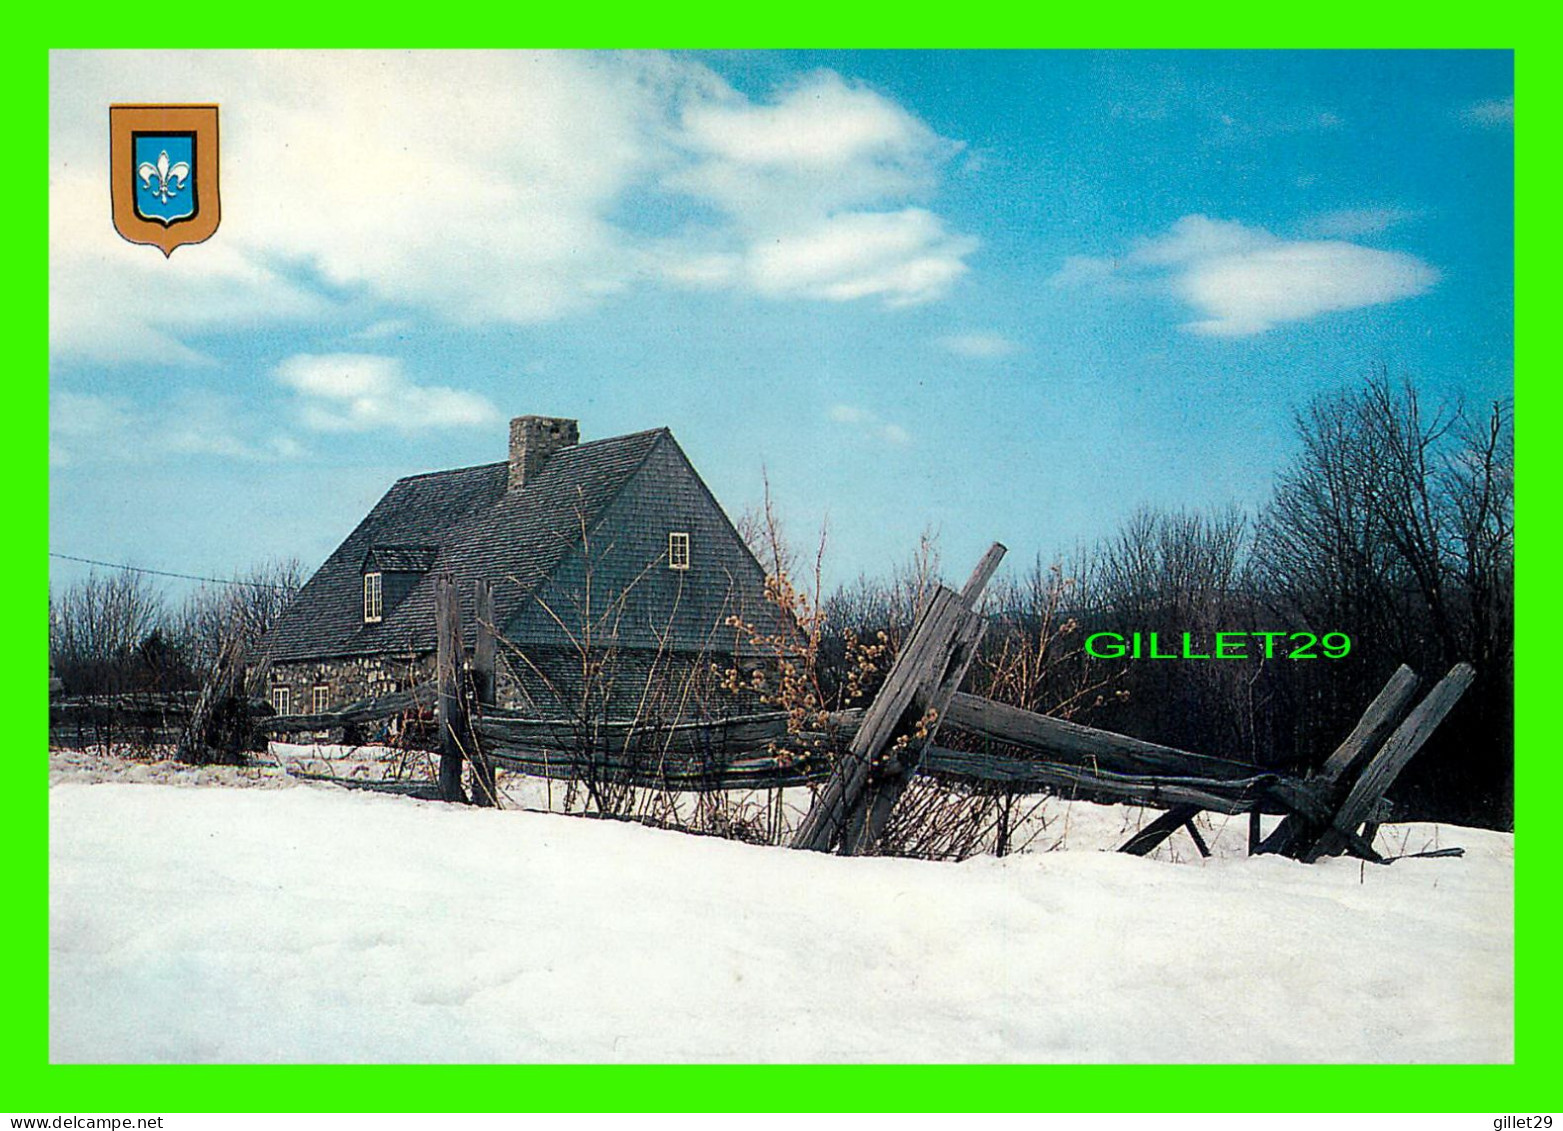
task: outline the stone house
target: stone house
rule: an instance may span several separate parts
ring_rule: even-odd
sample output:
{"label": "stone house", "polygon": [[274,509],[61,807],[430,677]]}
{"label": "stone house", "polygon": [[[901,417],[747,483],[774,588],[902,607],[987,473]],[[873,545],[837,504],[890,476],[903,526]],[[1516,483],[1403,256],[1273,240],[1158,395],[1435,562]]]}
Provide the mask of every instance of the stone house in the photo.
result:
{"label": "stone house", "polygon": [[508,460],[398,480],[312,577],[267,637],[271,702],[280,713],[317,713],[432,679],[436,644],[434,579],[447,572],[456,582],[468,655],[474,643],[474,581],[491,581],[499,643],[497,700],[544,718],[651,718],[666,721],[735,712],[736,697],[717,687],[720,672],[735,666],[747,672],[777,650],[731,622],[734,617],[774,640],[800,641],[793,619],[766,600],[764,571],[667,428],[583,443],[575,420],[523,415],[511,421]]}

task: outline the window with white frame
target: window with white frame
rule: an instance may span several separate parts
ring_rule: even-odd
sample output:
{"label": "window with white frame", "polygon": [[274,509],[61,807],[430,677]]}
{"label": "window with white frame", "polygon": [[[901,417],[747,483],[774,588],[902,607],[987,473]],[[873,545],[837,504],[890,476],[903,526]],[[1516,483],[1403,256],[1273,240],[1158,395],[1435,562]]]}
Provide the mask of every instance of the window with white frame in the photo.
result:
{"label": "window with white frame", "polygon": [[287,715],[291,713],[290,690],[287,686],[273,686],[271,694],[272,705],[276,715]]}
{"label": "window with white frame", "polygon": [[383,601],[383,593],[382,574],[378,572],[364,574],[363,603],[364,622],[369,623],[382,621]]}
{"label": "window with white frame", "polygon": [[329,685],[319,684],[312,688],[312,702],[311,706],[313,715],[326,713],[329,708],[330,691]]}
{"label": "window with white frame", "polygon": [[690,535],[686,532],[670,532],[668,546],[668,565],[671,570],[688,570],[690,566]]}

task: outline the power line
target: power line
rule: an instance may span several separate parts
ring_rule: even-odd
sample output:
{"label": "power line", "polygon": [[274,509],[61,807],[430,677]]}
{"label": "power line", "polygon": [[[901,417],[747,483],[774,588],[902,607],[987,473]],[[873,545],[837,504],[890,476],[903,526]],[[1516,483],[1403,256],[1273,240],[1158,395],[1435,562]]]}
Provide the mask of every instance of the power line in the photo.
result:
{"label": "power line", "polygon": [[51,551],[49,556],[57,559],[150,575],[198,581],[218,584],[282,590],[292,590],[293,586],[271,583],[218,578],[139,567],[123,563],[116,563],[64,554]]}

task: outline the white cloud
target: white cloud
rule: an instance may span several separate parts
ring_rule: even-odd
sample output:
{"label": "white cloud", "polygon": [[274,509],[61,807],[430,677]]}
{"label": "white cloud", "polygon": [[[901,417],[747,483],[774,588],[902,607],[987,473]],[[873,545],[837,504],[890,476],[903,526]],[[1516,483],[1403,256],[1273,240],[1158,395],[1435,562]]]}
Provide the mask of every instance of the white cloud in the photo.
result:
{"label": "white cloud", "polygon": [[[401,319],[525,323],[556,319],[646,282],[744,288],[767,296],[841,301],[872,297],[893,305],[935,298],[962,270],[975,241],[950,234],[936,216],[913,221],[960,145],[939,137],[899,103],[829,72],[810,75],[769,101],[752,101],[697,62],[648,53],[320,52],[56,52],[51,58],[51,341],[57,352],[104,360],[202,361],[193,336],[207,330],[298,320],[375,323],[389,303]],[[167,101],[217,101],[222,107],[223,224],[210,242],[172,255],[122,242],[109,224],[105,106],[153,88]],[[788,284],[775,256],[808,259],[823,233],[865,244],[832,274]],[[660,193],[702,220],[652,239],[625,217],[643,193]],[[905,239],[892,252],[879,229],[894,228]]]}
{"label": "white cloud", "polygon": [[688,287],[709,288],[731,285],[742,275],[744,265],[742,256],[729,252],[690,252],[676,244],[664,244],[656,258],[658,273],[669,280]]}
{"label": "white cloud", "polygon": [[894,101],[830,72],[815,73],[765,105],[734,95],[687,105],[680,119],[678,143],[690,158],[664,174],[663,186],[708,204],[722,216],[722,225],[702,233],[693,246],[664,248],[664,276],[690,286],[741,285],[770,297],[846,301],[875,297],[890,307],[936,300],[963,274],[978,241],[949,231],[940,217],[914,203],[930,193],[961,144],[940,137]]}
{"label": "white cloud", "polygon": [[843,300],[879,296],[890,306],[917,304],[937,297],[967,269],[963,258],[975,248],[975,240],[949,235],[938,217],[920,208],[891,213],[879,212],[838,214],[808,228],[757,246],[748,257],[747,269],[754,288],[763,294]]}
{"label": "white cloud", "polygon": [[853,85],[831,72],[820,72],[781,94],[771,104],[757,104],[735,94],[687,103],[680,118],[677,142],[691,159],[668,170],[663,182],[719,207],[743,229],[764,228],[919,195],[935,187],[944,164],[961,150],[961,144],[941,138],[898,104],[864,87]]}
{"label": "white cloud", "polygon": [[977,359],[994,359],[1018,353],[1021,348],[1019,344],[999,334],[984,331],[941,336],[935,340],[935,344],[947,351],[958,356]]}
{"label": "white cloud", "polygon": [[1207,317],[1187,324],[1187,328],[1199,333],[1242,337],[1267,330],[1280,323],[1306,320],[1324,314],[1391,302],[1421,294],[1437,282],[1438,272],[1411,255],[1367,248],[1339,241],[1289,243],[1191,264],[1176,289]]}
{"label": "white cloud", "polygon": [[868,422],[871,418],[866,411],[858,407],[842,404],[838,404],[831,407],[828,415],[832,421],[844,424],[858,424]]}
{"label": "white cloud", "polygon": [[52,351],[92,361],[190,365],[208,362],[205,353],[188,342],[191,336],[227,327],[264,325],[281,320],[322,317],[326,303],[278,273],[262,259],[217,238],[195,249],[180,249],[168,260],[155,248],[132,245],[118,237],[109,221],[107,172],[99,179],[74,166],[54,165],[50,177],[50,343]]}
{"label": "white cloud", "polygon": [[49,419],[49,457],[51,466],[62,467],[76,463],[82,454],[113,447],[115,440],[125,435],[131,416],[131,408],[119,399],[96,395],[79,394],[56,390],[51,393]]}
{"label": "white cloud", "polygon": [[[1121,261],[1095,260],[1094,277],[1115,282],[1165,287],[1201,315],[1183,327],[1193,333],[1238,338],[1264,332],[1280,324],[1303,321],[1328,313],[1393,302],[1426,292],[1440,279],[1437,270],[1413,255],[1369,248],[1342,240],[1285,240],[1261,228],[1194,215],[1179,219],[1166,234],[1139,243]],[[1054,280],[1055,284],[1080,285],[1094,276],[1077,262],[1067,263]]]}
{"label": "white cloud", "polygon": [[131,409],[125,401],[101,395],[79,394],[66,391],[54,391],[50,398],[50,433],[63,437],[95,437],[118,431],[127,426],[131,416]]}
{"label": "white cloud", "polygon": [[830,408],[827,415],[832,422],[851,428],[865,438],[893,446],[900,447],[910,445],[912,436],[903,426],[882,421],[875,413],[857,406],[842,404],[836,404]]}
{"label": "white cloud", "polygon": [[1379,234],[1417,217],[1417,212],[1393,207],[1368,207],[1339,210],[1313,217],[1299,225],[1300,233],[1311,237],[1336,238],[1350,238]]}
{"label": "white cloud", "polygon": [[351,333],[349,337],[357,340],[370,341],[377,341],[400,337],[414,330],[417,326],[412,320],[405,318],[388,318],[375,321]]}
{"label": "white cloud", "polygon": [[160,461],[170,456],[205,456],[253,462],[271,462],[298,458],[304,449],[287,434],[260,435],[229,398],[201,389],[185,389],[174,392],[165,403],[140,407],[121,397],[56,390],[50,400],[50,464],[63,467],[92,462],[139,463]]}
{"label": "white cloud", "polygon": [[299,419],[306,428],[316,431],[337,432],[388,429],[402,432],[484,425],[500,419],[499,411],[480,395],[443,386],[418,384],[405,375],[400,359],[368,354],[295,354],[276,367],[277,381],[300,394]]}
{"label": "white cloud", "polygon": [[1231,221],[1212,220],[1199,214],[1177,220],[1166,233],[1153,239],[1141,240],[1131,252],[1130,259],[1136,265],[1170,266],[1243,254],[1274,243],[1275,238],[1262,229]]}
{"label": "white cloud", "polygon": [[1514,120],[1514,98],[1510,97],[1483,100],[1472,103],[1463,108],[1460,113],[1461,120],[1470,125],[1488,129],[1499,129],[1512,128]]}
{"label": "white cloud", "polygon": [[950,146],[903,108],[865,87],[852,85],[831,71],[814,74],[766,106],[755,106],[742,99],[691,105],[682,118],[688,144],[742,166],[769,168],[782,175],[809,175],[810,170],[833,172],[847,165],[860,165],[897,178],[925,173],[928,154]]}

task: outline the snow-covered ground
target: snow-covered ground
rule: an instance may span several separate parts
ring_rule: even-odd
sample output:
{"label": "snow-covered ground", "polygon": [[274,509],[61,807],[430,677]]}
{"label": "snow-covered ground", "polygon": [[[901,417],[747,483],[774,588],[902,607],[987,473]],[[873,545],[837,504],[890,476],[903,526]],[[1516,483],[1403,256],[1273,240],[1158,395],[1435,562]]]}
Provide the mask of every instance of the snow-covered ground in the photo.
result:
{"label": "snow-covered ground", "polygon": [[51,792],[51,1059],[57,1062],[452,1061],[1100,1061],[1511,1061],[1513,1053],[1512,836],[1427,824],[1385,827],[1379,847],[1402,852],[1460,844],[1464,858],[1405,859],[1383,868],[1338,858],[1313,866],[1242,855],[1243,821],[1209,827],[1217,856],[1201,862],[1180,833],[1158,859],[1105,852],[1141,821],[1140,810],[1051,801],[1045,842],[1063,849],[949,863],[831,857],[539,812],[478,810],[297,782],[277,769],[192,771],[57,754]]}

